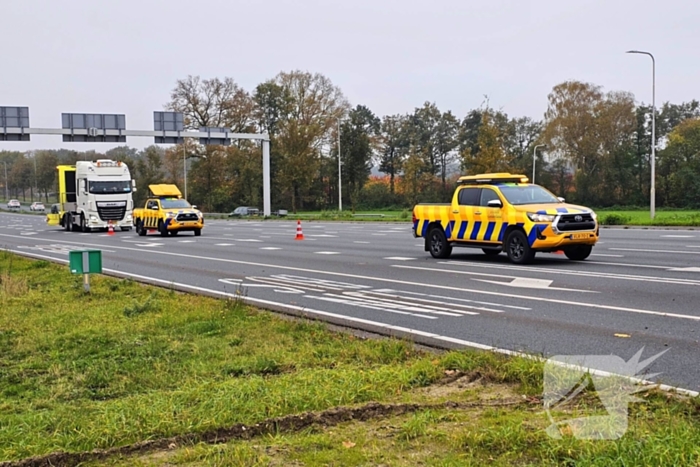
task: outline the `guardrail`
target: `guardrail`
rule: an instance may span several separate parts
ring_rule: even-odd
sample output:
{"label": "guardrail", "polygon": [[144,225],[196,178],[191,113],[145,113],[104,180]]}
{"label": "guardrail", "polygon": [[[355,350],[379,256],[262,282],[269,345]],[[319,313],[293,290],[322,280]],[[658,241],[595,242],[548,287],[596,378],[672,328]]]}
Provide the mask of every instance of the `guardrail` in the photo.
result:
{"label": "guardrail", "polygon": [[384,214],[374,213],[367,213],[365,214],[354,214],[351,216],[356,217],[378,217],[382,218],[386,216]]}

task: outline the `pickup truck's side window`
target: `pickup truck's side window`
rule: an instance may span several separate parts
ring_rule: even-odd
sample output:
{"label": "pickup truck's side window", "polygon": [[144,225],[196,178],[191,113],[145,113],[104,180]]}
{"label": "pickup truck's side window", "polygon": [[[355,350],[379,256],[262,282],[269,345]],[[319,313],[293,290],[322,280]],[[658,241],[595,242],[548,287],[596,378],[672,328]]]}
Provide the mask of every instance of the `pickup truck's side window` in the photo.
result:
{"label": "pickup truck's side window", "polygon": [[497,194],[493,189],[488,188],[484,188],[481,190],[480,205],[481,206],[488,206],[488,202],[492,200],[500,200],[500,199]]}
{"label": "pickup truck's side window", "polygon": [[463,188],[458,195],[458,199],[459,205],[466,206],[478,206],[480,199],[481,188]]}

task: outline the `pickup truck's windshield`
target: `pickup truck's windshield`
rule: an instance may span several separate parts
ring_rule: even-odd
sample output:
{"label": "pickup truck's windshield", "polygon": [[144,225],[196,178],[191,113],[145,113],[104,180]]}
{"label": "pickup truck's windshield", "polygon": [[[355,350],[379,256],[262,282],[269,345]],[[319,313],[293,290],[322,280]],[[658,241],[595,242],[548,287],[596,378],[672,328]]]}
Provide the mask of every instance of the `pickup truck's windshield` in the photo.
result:
{"label": "pickup truck's windshield", "polygon": [[125,193],[131,193],[131,180],[122,180],[120,181],[89,181],[89,192],[92,194]]}
{"label": "pickup truck's windshield", "polygon": [[558,199],[549,192],[541,187],[536,185],[527,185],[511,186],[505,185],[499,187],[501,192],[506,198],[509,203],[513,205],[541,204],[548,203],[561,203]]}
{"label": "pickup truck's windshield", "polygon": [[161,199],[161,207],[164,209],[188,209],[192,207],[186,200],[182,199]]}

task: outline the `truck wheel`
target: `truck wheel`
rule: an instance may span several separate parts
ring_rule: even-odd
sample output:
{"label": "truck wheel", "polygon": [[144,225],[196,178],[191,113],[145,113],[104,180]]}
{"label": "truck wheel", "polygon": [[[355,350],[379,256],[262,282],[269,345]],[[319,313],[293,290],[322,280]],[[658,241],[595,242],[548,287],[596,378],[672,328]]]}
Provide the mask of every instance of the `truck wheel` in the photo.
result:
{"label": "truck wheel", "polygon": [[162,220],[159,220],[158,227],[158,231],[159,231],[161,236],[168,236],[168,231],[165,225]]}
{"label": "truck wheel", "polygon": [[530,247],[527,236],[520,230],[515,230],[511,232],[506,241],[506,250],[509,260],[516,264],[528,264],[535,258],[535,251]]}
{"label": "truck wheel", "polygon": [[147,232],[143,225],[143,221],[141,220],[137,220],[136,228],[136,232],[138,235],[139,236],[146,236]]}
{"label": "truck wheel", "polygon": [[565,255],[571,260],[580,261],[587,259],[591,253],[592,249],[592,245],[580,245],[568,248],[564,250]]}
{"label": "truck wheel", "polygon": [[85,222],[85,218],[84,215],[81,214],[80,225],[80,231],[83,232],[88,232],[88,229]]}
{"label": "truck wheel", "polygon": [[71,220],[69,214],[64,214],[63,219],[63,226],[65,231],[70,231]]}
{"label": "truck wheel", "polygon": [[448,244],[444,231],[441,227],[434,227],[428,232],[429,251],[434,258],[444,259],[450,257],[453,248]]}
{"label": "truck wheel", "polygon": [[66,217],[66,231],[74,231],[73,220],[73,218],[71,214],[68,214]]}
{"label": "truck wheel", "polygon": [[501,250],[497,249],[486,248],[482,248],[482,251],[488,256],[498,256],[501,252]]}
{"label": "truck wheel", "polygon": [[201,229],[195,229],[194,231],[194,235],[197,236],[201,236]]}

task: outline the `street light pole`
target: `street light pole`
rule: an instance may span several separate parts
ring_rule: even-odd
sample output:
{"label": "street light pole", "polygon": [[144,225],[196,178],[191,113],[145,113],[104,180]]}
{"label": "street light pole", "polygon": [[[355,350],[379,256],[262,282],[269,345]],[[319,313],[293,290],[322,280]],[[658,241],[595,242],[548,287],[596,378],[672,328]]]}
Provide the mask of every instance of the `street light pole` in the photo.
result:
{"label": "street light pole", "polygon": [[[33,158],[35,174],[35,196],[38,195],[38,186],[37,173],[36,156],[36,152],[33,153]],[[42,198],[38,197],[39,200]]]}
{"label": "street light pole", "polygon": [[5,197],[6,201],[9,200],[8,185],[7,166],[7,162],[3,160],[4,164],[5,184]]}
{"label": "street light pole", "polygon": [[188,199],[187,186],[187,171],[186,154],[186,150],[184,142],[183,143],[183,157],[184,177],[184,183],[185,197],[186,201]]}
{"label": "street light pole", "polygon": [[548,145],[544,144],[539,144],[534,147],[533,154],[533,166],[532,181],[533,185],[535,183],[535,179],[536,171],[535,173],[536,167],[536,160],[537,148],[541,147],[545,147]]}
{"label": "street light pole", "polygon": [[634,50],[630,50],[625,53],[649,55],[652,61],[652,129],[651,152],[651,171],[650,194],[650,215],[651,219],[655,219],[655,122],[656,118],[655,101],[655,58],[650,52]]}
{"label": "street light pole", "polygon": [[341,132],[340,119],[338,119],[338,138],[337,142],[338,148],[338,201],[339,211],[342,211],[342,185],[341,176],[342,172],[341,157],[341,140],[340,142]]}

